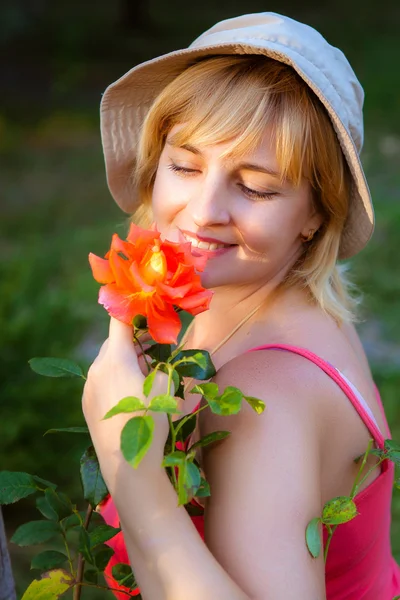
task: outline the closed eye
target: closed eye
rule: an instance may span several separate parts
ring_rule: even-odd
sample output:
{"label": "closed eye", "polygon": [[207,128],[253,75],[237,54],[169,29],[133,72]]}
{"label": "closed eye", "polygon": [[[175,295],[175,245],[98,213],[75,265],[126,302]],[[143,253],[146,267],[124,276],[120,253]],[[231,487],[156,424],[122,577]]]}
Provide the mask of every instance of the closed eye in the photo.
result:
{"label": "closed eye", "polygon": [[183,167],[177,165],[173,163],[172,163],[168,165],[168,167],[171,171],[179,173],[183,175],[188,174],[188,175],[192,173],[198,172],[198,171],[194,169],[190,169]]}
{"label": "closed eye", "polygon": [[[279,193],[275,192],[261,192],[252,189],[240,183],[239,186],[245,194],[249,197],[253,199],[258,199],[262,200],[267,199],[271,199]],[[200,171],[195,169],[191,169],[179,166],[174,163],[172,163],[167,166],[172,171],[178,173],[183,176],[189,176]]]}
{"label": "closed eye", "polygon": [[247,187],[243,184],[238,184],[239,186],[244,192],[247,195],[251,198],[256,199],[270,199],[279,194],[277,193],[279,192],[260,192]]}

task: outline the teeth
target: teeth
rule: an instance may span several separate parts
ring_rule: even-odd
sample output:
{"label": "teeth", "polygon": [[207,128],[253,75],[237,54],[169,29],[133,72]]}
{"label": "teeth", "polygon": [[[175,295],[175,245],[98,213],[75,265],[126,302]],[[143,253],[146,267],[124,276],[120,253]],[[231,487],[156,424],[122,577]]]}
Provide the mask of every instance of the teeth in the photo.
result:
{"label": "teeth", "polygon": [[186,240],[190,242],[192,242],[191,243],[193,247],[197,247],[201,249],[211,250],[215,250],[219,248],[227,247],[228,245],[225,244],[211,243],[200,241],[186,234],[183,234]]}

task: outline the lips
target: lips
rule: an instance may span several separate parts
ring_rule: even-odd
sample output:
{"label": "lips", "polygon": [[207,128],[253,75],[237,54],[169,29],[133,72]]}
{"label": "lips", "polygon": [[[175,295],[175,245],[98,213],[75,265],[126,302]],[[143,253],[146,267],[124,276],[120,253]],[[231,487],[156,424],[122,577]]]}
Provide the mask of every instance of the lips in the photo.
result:
{"label": "lips", "polygon": [[181,230],[183,237],[192,244],[192,247],[204,250],[214,251],[222,249],[226,249],[232,246],[232,244],[229,244],[217,239],[203,236],[189,232],[190,231]]}

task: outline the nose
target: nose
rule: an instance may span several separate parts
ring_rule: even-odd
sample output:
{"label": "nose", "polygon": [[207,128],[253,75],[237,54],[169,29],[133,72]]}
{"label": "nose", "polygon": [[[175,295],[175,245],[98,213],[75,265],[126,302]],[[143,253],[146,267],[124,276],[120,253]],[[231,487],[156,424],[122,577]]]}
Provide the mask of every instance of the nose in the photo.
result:
{"label": "nose", "polygon": [[225,225],[230,222],[229,201],[228,193],[222,179],[210,179],[203,181],[190,201],[188,207],[192,214],[193,222],[200,228],[213,225]]}

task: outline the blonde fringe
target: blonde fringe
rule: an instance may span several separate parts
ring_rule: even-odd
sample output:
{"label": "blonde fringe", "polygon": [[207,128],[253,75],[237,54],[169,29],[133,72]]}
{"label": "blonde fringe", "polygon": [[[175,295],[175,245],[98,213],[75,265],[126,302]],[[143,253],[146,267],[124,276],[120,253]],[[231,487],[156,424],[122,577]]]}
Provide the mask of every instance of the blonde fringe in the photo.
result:
{"label": "blonde fringe", "polygon": [[159,159],[168,133],[175,124],[185,124],[174,137],[173,143],[211,144],[233,141],[224,155],[238,156],[247,152],[259,142],[269,124],[275,139],[277,158],[283,177],[289,177],[294,185],[299,185],[305,175],[312,185],[314,203],[326,220],[312,242],[306,245],[304,254],[287,275],[283,286],[298,285],[308,289],[311,299],[339,323],[358,320],[357,311],[361,298],[347,276],[348,267],[337,263],[341,234],[347,215],[351,181],[350,173],[329,117],[318,99],[294,70],[282,63],[261,56],[235,55],[207,58],[188,68],[161,92],[146,115],[137,152],[137,161],[133,176],[143,202],[129,220],[146,228],[151,224],[151,195]]}

